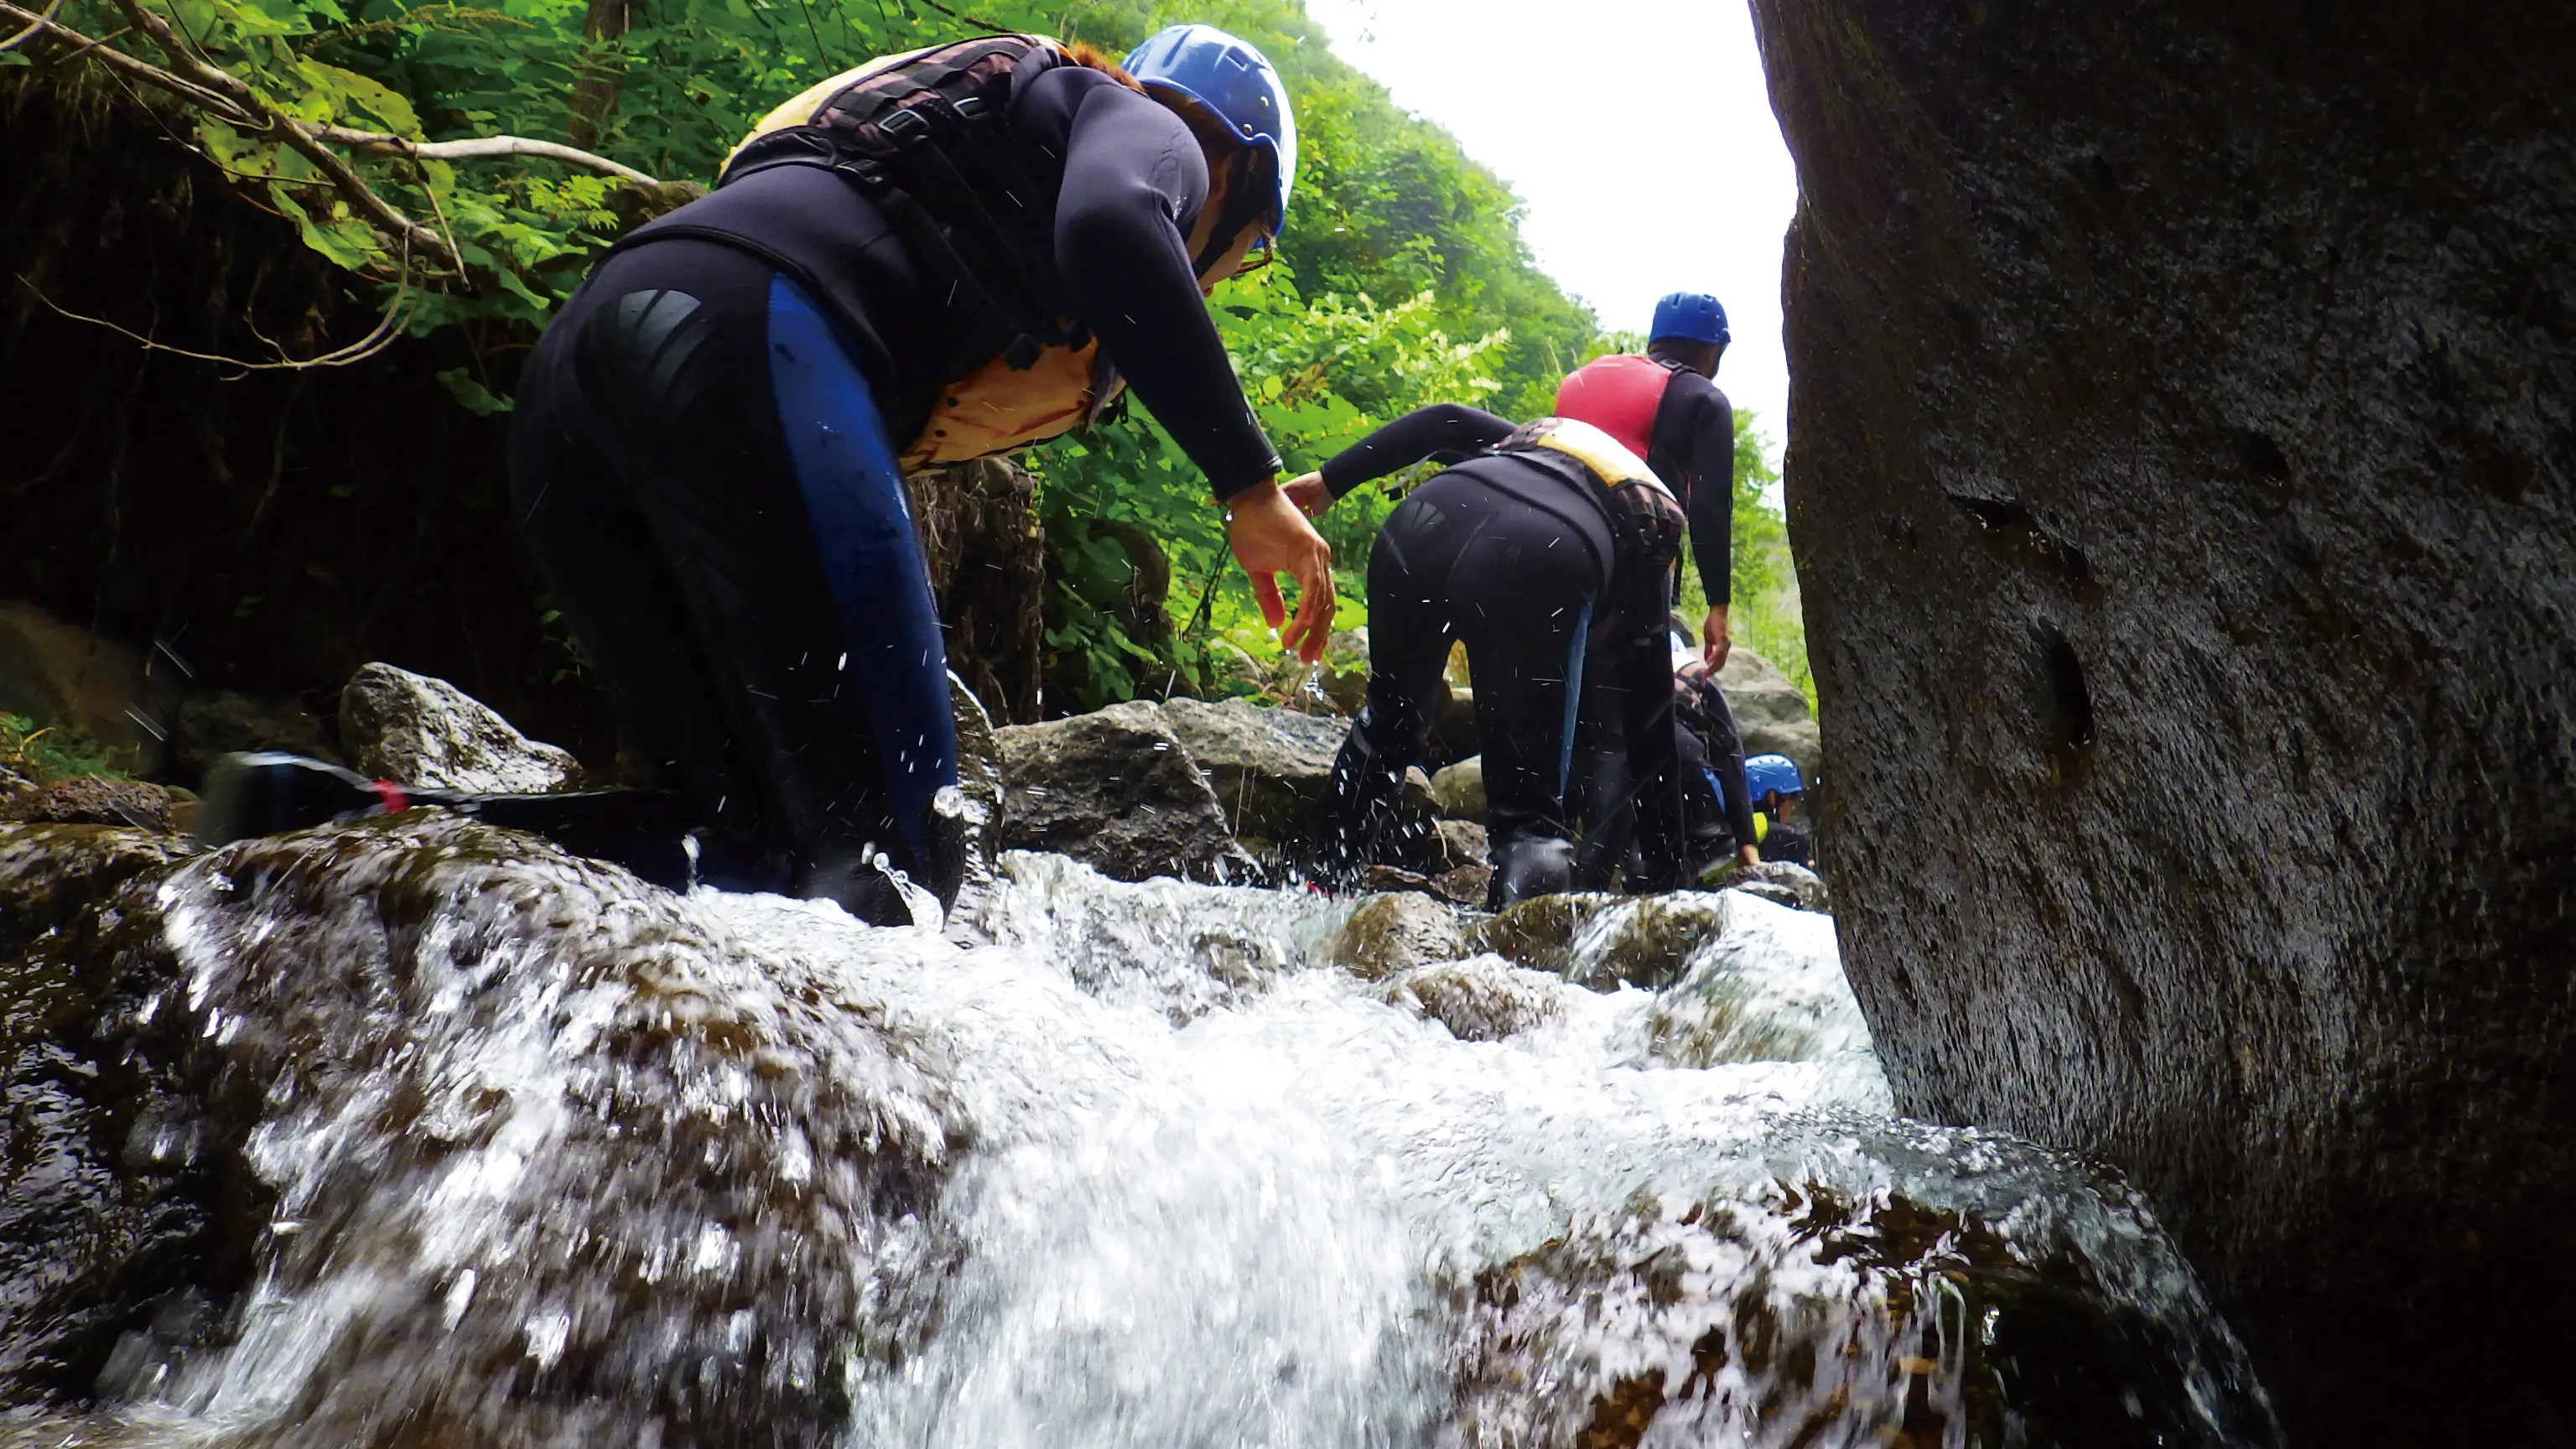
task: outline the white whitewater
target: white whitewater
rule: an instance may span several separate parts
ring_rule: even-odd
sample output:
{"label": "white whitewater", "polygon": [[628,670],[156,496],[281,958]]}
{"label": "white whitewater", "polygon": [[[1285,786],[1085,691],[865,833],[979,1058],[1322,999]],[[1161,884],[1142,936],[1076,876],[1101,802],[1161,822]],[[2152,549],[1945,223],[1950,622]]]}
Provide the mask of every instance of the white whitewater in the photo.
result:
{"label": "white whitewater", "polygon": [[[702,892],[680,901],[571,860],[446,857],[436,831],[414,831],[404,860],[227,877],[222,857],[191,866],[161,891],[189,999],[210,1050],[262,1094],[249,1154],[279,1198],[231,1341],[199,1350],[136,1335],[117,1355],[101,1414],[21,1427],[29,1444],[1097,1446],[2269,1444],[2273,1432],[2239,1351],[2136,1198],[2012,1139],[1898,1121],[1837,960],[1831,921],[1735,894],[1673,987],[1601,993],[1484,957],[1447,971],[1441,989],[1519,1028],[1457,1034],[1396,984],[1361,982],[1323,960],[1347,907],[1313,895],[1108,880],[1058,857],[1011,856],[984,945],[856,925],[829,906]],[[2120,1439],[2070,1422],[2030,1345],[2087,1333],[2116,1351],[2086,1391]]]}

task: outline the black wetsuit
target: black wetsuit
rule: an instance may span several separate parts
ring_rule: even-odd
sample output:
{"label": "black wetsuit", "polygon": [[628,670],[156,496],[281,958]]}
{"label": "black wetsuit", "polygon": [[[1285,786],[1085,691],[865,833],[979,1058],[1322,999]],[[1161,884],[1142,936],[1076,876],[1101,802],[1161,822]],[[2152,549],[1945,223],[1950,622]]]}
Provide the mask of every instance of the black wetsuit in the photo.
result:
{"label": "black wetsuit", "polygon": [[1667,384],[1654,417],[1648,466],[1673,489],[1687,510],[1691,553],[1700,573],[1704,595],[1713,603],[1723,604],[1731,598],[1731,541],[1733,490],[1733,425],[1731,403],[1712,381],[1696,372],[1680,371]]}
{"label": "black wetsuit", "polygon": [[[899,899],[867,863],[880,852],[919,879],[928,865],[924,815],[934,793],[957,779],[944,650],[895,459],[927,423],[945,385],[1001,354],[1005,329],[950,288],[928,287],[880,211],[831,171],[795,164],[752,173],[640,230],[603,263],[540,340],[520,391],[514,441],[514,499],[547,580],[616,709],[628,751],[694,800],[712,826],[718,882],[831,897],[873,920],[903,920]],[[1194,277],[1186,239],[1210,190],[1201,147],[1175,113],[1096,71],[1060,62],[1016,76],[1007,116],[1020,167],[1053,195],[1054,256],[1067,298],[1124,377],[1225,497],[1275,474],[1279,462],[1247,406]]]}
{"label": "black wetsuit", "polygon": [[[1758,836],[1745,779],[1740,731],[1722,691],[1704,672],[1672,675],[1674,741],[1681,790],[1687,882],[1700,870]],[[1607,711],[1589,709],[1578,726],[1577,769],[1570,807],[1585,829],[1576,866],[1576,886],[1582,889],[1607,889],[1614,871],[1624,866],[1634,875],[1644,868],[1634,856],[1635,824],[1626,751],[1605,726]]]}
{"label": "black wetsuit", "polygon": [[1395,810],[1405,769],[1422,761],[1452,641],[1464,641],[1473,677],[1498,904],[1567,884],[1571,864],[1565,795],[1587,654],[1629,683],[1623,699],[1645,700],[1644,682],[1654,682],[1654,703],[1628,718],[1630,750],[1653,784],[1640,792],[1641,840],[1666,875],[1680,870],[1679,794],[1670,721],[1669,656],[1664,640],[1680,510],[1667,500],[1671,526],[1659,545],[1621,544],[1610,491],[1572,458],[1532,445],[1487,452],[1515,431],[1508,421],[1468,408],[1441,404],[1396,420],[1324,465],[1320,472],[1335,495],[1430,458],[1463,459],[1416,488],[1390,515],[1372,547],[1367,584],[1373,655],[1366,700],[1336,764],[1327,809],[1325,871],[1346,876],[1368,862]]}

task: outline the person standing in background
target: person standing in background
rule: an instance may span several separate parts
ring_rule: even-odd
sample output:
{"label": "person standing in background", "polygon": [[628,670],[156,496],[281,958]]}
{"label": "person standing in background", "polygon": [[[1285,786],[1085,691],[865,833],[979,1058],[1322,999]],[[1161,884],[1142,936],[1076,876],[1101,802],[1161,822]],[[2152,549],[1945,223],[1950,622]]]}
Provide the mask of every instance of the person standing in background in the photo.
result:
{"label": "person standing in background", "polygon": [[1564,379],[1556,399],[1555,414],[1589,423],[1621,442],[1673,490],[1687,512],[1689,544],[1710,606],[1702,630],[1702,655],[1711,669],[1723,668],[1731,646],[1727,623],[1731,593],[1734,432],[1732,406],[1713,380],[1731,335],[1722,303],[1707,294],[1676,292],[1661,299],[1653,314],[1646,353],[1597,357]]}

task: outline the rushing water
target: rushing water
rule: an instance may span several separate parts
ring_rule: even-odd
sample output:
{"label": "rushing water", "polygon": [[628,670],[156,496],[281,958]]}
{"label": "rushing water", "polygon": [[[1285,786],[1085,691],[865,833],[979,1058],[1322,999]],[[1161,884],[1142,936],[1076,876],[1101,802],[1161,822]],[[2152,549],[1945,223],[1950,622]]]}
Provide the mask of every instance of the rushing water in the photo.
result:
{"label": "rushing water", "polygon": [[119,1345],[98,1414],[19,1425],[26,1444],[1123,1446],[2271,1444],[2274,1433],[2241,1354],[2135,1196],[2021,1142],[1896,1120],[1824,919],[1733,894],[1671,988],[1598,992],[1486,956],[1371,983],[1328,964],[1347,906],[1309,895],[1104,879],[1059,857],[1012,856],[975,946],[928,929],[867,930],[824,905],[702,892],[682,900],[466,826],[419,823],[226,852],[158,886],[159,937],[178,973],[141,1012],[184,1012],[237,1090],[254,1085],[242,1149],[274,1195],[251,1284],[210,1347],[142,1331]]}

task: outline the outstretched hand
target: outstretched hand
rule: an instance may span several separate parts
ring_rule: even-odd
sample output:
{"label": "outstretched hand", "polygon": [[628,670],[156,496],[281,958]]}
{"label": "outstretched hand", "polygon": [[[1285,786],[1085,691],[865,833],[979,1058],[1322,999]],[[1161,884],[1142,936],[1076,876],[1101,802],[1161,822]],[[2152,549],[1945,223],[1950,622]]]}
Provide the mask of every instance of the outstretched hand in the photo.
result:
{"label": "outstretched hand", "polygon": [[[1319,661],[1330,633],[1335,607],[1330,548],[1310,525],[1305,515],[1275,481],[1265,481],[1228,499],[1228,536],[1231,549],[1249,577],[1266,624],[1281,631],[1281,645],[1309,664]],[[1296,580],[1299,594],[1295,619],[1291,623],[1276,576],[1284,571]]]}
{"label": "outstretched hand", "polygon": [[1309,472],[1294,479],[1282,486],[1282,491],[1301,513],[1312,519],[1333,504],[1334,496],[1319,472]]}

